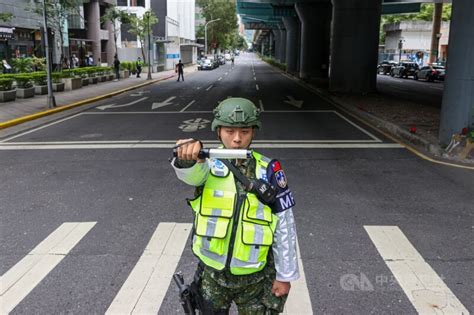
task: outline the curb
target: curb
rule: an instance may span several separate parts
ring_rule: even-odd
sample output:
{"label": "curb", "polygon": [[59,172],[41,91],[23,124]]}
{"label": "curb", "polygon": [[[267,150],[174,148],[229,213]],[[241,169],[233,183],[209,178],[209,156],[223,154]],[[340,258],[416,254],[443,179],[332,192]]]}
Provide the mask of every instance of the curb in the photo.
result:
{"label": "curb", "polygon": [[70,104],[51,109],[17,118],[4,122],[0,122],[0,130],[4,129],[23,123],[43,117],[67,110],[73,108],[97,101],[117,95],[125,92],[156,83],[162,81],[167,80],[174,77],[176,75],[172,75],[162,78],[153,80],[126,88],[109,93],[95,97],[80,101]]}

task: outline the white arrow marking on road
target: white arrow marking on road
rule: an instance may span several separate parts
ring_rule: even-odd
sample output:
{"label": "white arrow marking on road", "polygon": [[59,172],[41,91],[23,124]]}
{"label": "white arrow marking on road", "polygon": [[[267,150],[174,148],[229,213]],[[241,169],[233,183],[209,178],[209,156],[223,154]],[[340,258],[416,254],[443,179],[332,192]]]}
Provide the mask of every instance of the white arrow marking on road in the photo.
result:
{"label": "white arrow marking on road", "polygon": [[295,100],[294,97],[290,96],[288,96],[286,97],[290,100],[285,100],[284,102],[289,104],[298,108],[301,108],[304,101],[300,100]]}
{"label": "white arrow marking on road", "polygon": [[170,97],[164,101],[162,102],[154,102],[152,105],[152,110],[172,104],[171,101],[177,97],[175,96],[171,96],[173,97]]}
{"label": "white arrow marking on road", "polygon": [[124,104],[118,105],[112,104],[108,105],[98,106],[97,109],[103,110],[111,108],[117,108],[130,106],[147,99],[149,97],[144,97],[137,100]]}
{"label": "white arrow marking on road", "polygon": [[130,96],[142,96],[142,94],[151,92],[148,90],[144,90],[146,91],[140,91],[130,94]]}

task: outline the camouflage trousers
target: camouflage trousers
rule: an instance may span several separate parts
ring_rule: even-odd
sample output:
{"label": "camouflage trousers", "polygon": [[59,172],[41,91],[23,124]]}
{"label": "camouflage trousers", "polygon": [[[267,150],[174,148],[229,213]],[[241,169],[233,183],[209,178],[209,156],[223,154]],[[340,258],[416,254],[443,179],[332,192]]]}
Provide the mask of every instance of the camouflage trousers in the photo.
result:
{"label": "camouflage trousers", "polygon": [[201,276],[199,287],[200,293],[208,309],[213,310],[201,312],[205,315],[212,314],[227,314],[232,302],[236,303],[239,315],[270,315],[282,313],[287,296],[281,297],[276,297],[271,291],[275,275],[275,270],[273,265],[268,264],[263,270],[254,274],[242,276],[232,275],[229,271],[225,270],[219,272],[205,266]]}

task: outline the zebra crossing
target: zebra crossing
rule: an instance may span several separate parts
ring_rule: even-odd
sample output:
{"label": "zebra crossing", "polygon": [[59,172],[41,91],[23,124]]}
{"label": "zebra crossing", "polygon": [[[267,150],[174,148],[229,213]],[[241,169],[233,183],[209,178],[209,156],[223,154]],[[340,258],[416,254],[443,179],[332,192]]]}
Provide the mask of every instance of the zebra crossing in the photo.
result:
{"label": "zebra crossing", "polygon": [[[157,314],[172,281],[172,276],[178,266],[193,225],[188,223],[160,222],[135,266],[107,309],[106,314]],[[366,232],[416,311],[420,314],[469,314],[469,312],[420,254],[397,226],[363,226]],[[23,258],[0,277],[0,296],[1,314],[8,314],[45,278],[95,226],[97,222],[65,222],[54,231]],[[285,307],[284,314],[313,314],[311,295],[308,289],[300,250],[298,248],[298,261],[302,278],[292,283],[292,289]]]}

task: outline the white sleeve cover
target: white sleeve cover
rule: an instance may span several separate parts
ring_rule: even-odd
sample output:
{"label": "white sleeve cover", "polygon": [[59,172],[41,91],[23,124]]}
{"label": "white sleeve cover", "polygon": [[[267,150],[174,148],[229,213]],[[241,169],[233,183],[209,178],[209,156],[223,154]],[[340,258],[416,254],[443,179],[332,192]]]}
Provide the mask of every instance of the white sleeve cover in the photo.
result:
{"label": "white sleeve cover", "polygon": [[178,178],[185,183],[189,185],[196,186],[200,186],[204,184],[207,179],[210,169],[209,164],[207,159],[205,163],[195,163],[192,167],[186,168],[177,168],[175,165],[175,158],[170,162]]}
{"label": "white sleeve cover", "polygon": [[283,282],[288,282],[297,280],[300,276],[299,271],[297,249],[296,228],[292,208],[290,208],[282,212],[276,214],[279,218],[274,235],[274,242],[272,246],[273,250],[276,272],[276,280]]}

